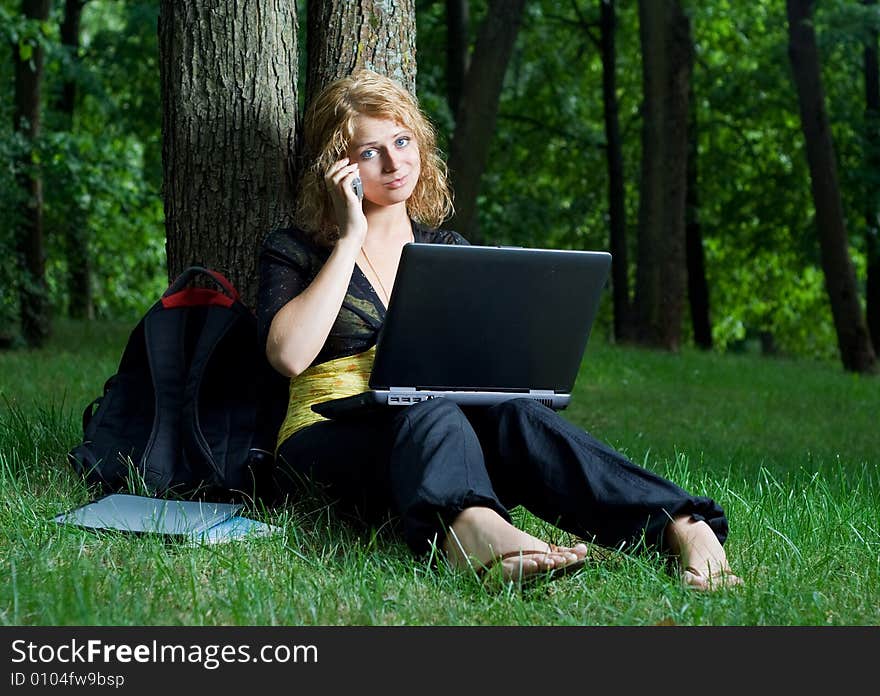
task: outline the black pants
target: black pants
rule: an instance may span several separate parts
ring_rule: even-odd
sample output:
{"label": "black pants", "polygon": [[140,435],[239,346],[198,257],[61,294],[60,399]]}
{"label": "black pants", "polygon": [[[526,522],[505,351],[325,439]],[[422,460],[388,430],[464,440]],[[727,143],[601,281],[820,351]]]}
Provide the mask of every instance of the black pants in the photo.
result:
{"label": "black pants", "polygon": [[285,441],[279,451],[279,472],[282,486],[289,487],[308,479],[344,504],[356,506],[368,517],[387,512],[399,516],[406,541],[415,553],[427,552],[432,542],[441,545],[447,528],[460,512],[470,506],[488,506],[510,521],[509,511],[520,504],[538,517],[585,540],[609,547],[628,547],[641,541],[661,547],[663,530],[672,517],[686,514],[708,523],[722,544],[726,539],[729,525],[722,509],[710,498],[692,496],[680,487],[635,464],[541,404],[528,399],[513,399],[489,408],[463,409],[444,399],[434,399],[359,420],[323,421],[302,429]]}

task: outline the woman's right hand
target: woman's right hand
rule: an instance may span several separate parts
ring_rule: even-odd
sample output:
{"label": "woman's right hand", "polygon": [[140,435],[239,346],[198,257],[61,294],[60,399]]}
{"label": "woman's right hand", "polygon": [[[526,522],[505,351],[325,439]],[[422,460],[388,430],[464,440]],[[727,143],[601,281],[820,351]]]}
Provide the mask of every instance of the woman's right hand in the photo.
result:
{"label": "woman's right hand", "polygon": [[332,201],[337,220],[341,238],[349,238],[362,244],[366,236],[367,228],[367,223],[362,203],[354,192],[352,184],[359,175],[357,162],[353,163],[346,157],[333,163],[325,174],[325,184]]}

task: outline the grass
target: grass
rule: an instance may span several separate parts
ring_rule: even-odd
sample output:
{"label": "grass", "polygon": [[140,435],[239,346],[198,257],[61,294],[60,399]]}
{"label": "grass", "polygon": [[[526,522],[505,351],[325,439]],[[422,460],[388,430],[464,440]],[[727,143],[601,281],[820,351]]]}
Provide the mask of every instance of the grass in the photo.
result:
{"label": "grass", "polygon": [[[745,355],[715,355],[686,350],[678,356],[606,345],[599,337],[591,342],[567,417],[692,492],[713,496],[725,507],[732,524],[727,550],[746,587],[705,596],[680,588],[656,554],[597,553],[581,573],[523,591],[512,588],[486,589],[474,578],[411,556],[390,526],[368,531],[336,518],[324,502],[308,498],[278,509],[253,508],[248,514],[283,527],[282,535],[198,549],[115,533],[95,534],[54,525],[50,517],[93,497],[67,466],[64,453],[81,438],[80,413],[116,369],[130,326],[62,322],[48,349],[0,353],[0,624],[13,625],[855,625],[880,625],[880,482],[877,469],[880,381],[844,374],[837,365]],[[566,537],[522,510],[514,511],[520,524],[562,542]]]}

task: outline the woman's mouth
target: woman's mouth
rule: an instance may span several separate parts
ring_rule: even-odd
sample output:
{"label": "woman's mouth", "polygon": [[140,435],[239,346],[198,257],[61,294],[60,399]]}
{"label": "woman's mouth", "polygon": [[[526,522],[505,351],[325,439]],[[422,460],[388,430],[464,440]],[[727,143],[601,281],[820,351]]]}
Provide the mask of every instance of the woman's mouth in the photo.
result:
{"label": "woman's mouth", "polygon": [[386,183],[385,186],[390,189],[398,189],[406,184],[406,177],[401,177]]}

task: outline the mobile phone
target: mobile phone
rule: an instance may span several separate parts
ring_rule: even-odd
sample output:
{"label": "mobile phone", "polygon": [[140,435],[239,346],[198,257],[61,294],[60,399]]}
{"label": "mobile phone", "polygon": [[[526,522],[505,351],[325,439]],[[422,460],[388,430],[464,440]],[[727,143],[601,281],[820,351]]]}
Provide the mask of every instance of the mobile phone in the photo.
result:
{"label": "mobile phone", "polygon": [[359,200],[363,201],[363,191],[362,182],[359,176],[356,176],[352,182],[352,187],[355,194]]}

